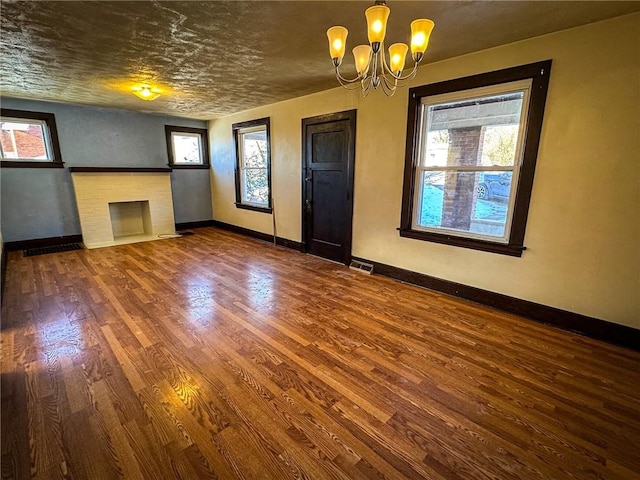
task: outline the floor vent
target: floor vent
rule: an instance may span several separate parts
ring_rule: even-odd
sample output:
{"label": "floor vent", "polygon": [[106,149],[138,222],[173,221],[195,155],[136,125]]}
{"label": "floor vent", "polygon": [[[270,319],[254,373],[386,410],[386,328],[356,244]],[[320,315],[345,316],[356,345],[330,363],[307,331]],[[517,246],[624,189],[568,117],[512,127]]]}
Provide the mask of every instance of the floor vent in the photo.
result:
{"label": "floor vent", "polygon": [[77,250],[81,250],[82,246],[78,243],[71,243],[67,244],[43,247],[26,249],[22,252],[25,257],[40,255],[70,251]]}
{"label": "floor vent", "polygon": [[354,260],[352,260],[352,261],[349,268],[368,274],[372,274],[373,272],[374,266],[371,264]]}

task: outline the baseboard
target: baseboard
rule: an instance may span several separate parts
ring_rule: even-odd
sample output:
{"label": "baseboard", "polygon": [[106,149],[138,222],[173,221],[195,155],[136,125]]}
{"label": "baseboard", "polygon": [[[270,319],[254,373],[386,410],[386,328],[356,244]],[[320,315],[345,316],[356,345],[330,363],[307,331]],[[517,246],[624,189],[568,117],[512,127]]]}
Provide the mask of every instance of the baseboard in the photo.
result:
{"label": "baseboard", "polygon": [[6,245],[3,241],[2,246],[2,252],[0,256],[0,304],[1,306],[4,299],[4,295],[6,280],[7,258],[7,250]]}
{"label": "baseboard", "polygon": [[277,237],[276,241],[278,245],[301,252],[303,250],[303,246],[301,242],[299,242],[292,240],[280,237]]}
{"label": "baseboard", "polygon": [[214,220],[202,220],[200,221],[184,222],[175,224],[176,231],[185,230],[196,228],[210,227],[214,225]]}
{"label": "baseboard", "polygon": [[[260,232],[235,225],[215,220],[212,220],[212,226],[225,230],[251,237],[268,242],[273,243],[273,235]],[[292,240],[280,237],[276,237],[276,244],[288,248],[299,251],[302,251],[302,243]]]}
{"label": "baseboard", "polygon": [[59,245],[71,243],[79,243],[83,241],[82,235],[68,235],[70,236],[65,236],[42,238],[9,242],[4,243],[4,248],[8,251],[22,250],[32,248],[36,248]]}
{"label": "baseboard", "polygon": [[475,302],[517,315],[542,323],[587,336],[599,340],[640,351],[640,330],[572,312],[465,285],[361,258],[353,257],[353,259],[374,265],[374,274],[378,274]]}

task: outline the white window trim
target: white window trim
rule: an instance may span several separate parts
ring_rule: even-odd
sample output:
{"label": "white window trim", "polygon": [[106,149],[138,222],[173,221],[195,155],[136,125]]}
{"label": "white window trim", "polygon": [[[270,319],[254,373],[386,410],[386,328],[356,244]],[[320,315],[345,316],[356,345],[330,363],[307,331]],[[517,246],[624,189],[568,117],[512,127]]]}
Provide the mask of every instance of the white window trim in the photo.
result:
{"label": "white window trim", "polygon": [[260,125],[256,126],[237,129],[238,141],[238,152],[240,160],[240,204],[262,208],[266,208],[270,205],[268,199],[263,203],[245,200],[246,188],[246,182],[244,173],[248,170],[263,170],[268,173],[268,165],[263,168],[259,167],[249,167],[245,166],[244,143],[244,135],[261,131],[267,132],[267,128],[266,125]]}
{"label": "white window trim", "polygon": [[48,163],[56,161],[53,152],[50,129],[49,126],[45,120],[3,116],[0,119],[0,123],[9,123],[24,124],[41,125],[43,132],[43,139],[45,147],[46,158],[14,157],[7,157],[4,152],[0,143],[0,158],[2,161],[27,162],[39,162]]}
{"label": "white window trim", "polygon": [[[523,147],[525,143],[525,132],[528,120],[530,98],[532,83],[532,78],[518,81],[425,97],[421,99],[419,122],[419,144],[415,151],[413,161],[415,169],[415,184],[418,188],[413,197],[412,229],[419,231],[443,234],[453,236],[508,244],[512,225],[517,188],[523,156]],[[462,101],[482,97],[512,93],[523,92],[522,107],[519,123],[515,157],[513,166],[431,166],[421,165],[421,159],[426,158],[426,137],[425,133],[429,131],[429,120],[427,114],[429,107],[445,103]],[[512,180],[504,232],[502,237],[481,234],[440,227],[427,227],[419,224],[423,186],[421,179],[423,171],[465,171],[480,172],[491,171],[512,172]]]}
{"label": "white window trim", "polygon": [[[203,140],[202,135],[198,133],[183,132],[175,131],[171,131],[171,145],[173,156],[173,163],[176,165],[204,165],[203,144]],[[174,139],[175,136],[188,137],[196,137],[198,140],[198,152],[199,160],[197,163],[184,161],[176,160],[176,155]]]}

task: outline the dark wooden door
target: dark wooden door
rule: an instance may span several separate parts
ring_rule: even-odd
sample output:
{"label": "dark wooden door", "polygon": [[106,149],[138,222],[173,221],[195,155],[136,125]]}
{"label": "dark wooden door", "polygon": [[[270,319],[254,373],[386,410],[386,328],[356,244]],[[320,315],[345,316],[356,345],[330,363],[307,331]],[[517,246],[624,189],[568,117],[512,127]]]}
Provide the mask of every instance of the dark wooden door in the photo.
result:
{"label": "dark wooden door", "polygon": [[303,119],[303,206],[302,223],[304,248],[306,252],[332,260],[347,264],[351,261],[351,245],[352,229],[356,110]]}

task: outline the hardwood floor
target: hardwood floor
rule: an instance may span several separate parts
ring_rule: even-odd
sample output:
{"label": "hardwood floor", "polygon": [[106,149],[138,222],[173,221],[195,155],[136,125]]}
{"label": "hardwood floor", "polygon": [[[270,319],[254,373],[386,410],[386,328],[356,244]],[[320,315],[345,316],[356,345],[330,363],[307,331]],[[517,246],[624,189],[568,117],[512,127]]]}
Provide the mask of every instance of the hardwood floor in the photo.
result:
{"label": "hardwood floor", "polygon": [[640,479],[640,353],[605,344],[382,277],[366,276],[330,262],[208,227],[191,237],[25,258],[17,251],[9,255],[6,297],[2,312],[2,478],[146,479],[257,478],[596,479]]}

